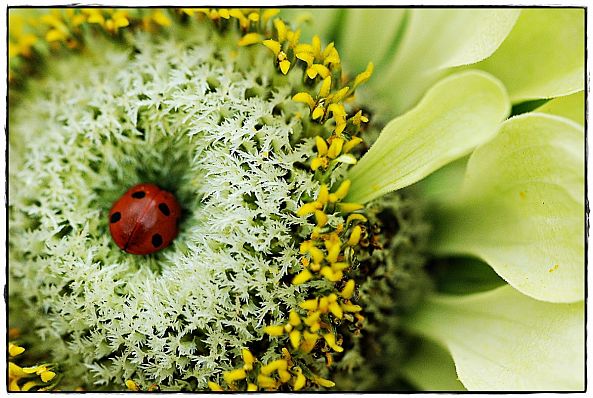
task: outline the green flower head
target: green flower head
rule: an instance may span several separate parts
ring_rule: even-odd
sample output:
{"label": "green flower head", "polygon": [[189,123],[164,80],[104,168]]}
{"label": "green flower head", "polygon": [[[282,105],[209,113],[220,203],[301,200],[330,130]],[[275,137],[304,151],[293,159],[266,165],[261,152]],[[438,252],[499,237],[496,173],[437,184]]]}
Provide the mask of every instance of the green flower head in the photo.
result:
{"label": "green flower head", "polygon": [[[582,390],[584,386],[584,180],[583,9],[228,9],[57,8],[9,10],[9,345],[9,390],[214,390],[218,391],[379,390]],[[110,234],[110,209],[126,190],[139,183],[153,183],[175,195],[182,208],[178,235],[166,249],[147,255],[132,255],[118,248]]]}

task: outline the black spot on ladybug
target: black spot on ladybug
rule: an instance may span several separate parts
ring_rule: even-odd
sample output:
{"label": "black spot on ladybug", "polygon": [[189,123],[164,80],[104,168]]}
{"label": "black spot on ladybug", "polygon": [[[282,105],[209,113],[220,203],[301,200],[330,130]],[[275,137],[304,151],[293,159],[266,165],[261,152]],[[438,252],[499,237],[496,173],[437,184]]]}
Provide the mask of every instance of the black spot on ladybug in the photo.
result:
{"label": "black spot on ladybug", "polygon": [[160,203],[158,206],[159,210],[166,216],[168,216],[170,215],[170,211],[169,208],[166,203]]}
{"label": "black spot on ladybug", "polygon": [[112,214],[110,220],[111,223],[115,223],[119,221],[121,218],[121,214],[120,212],[116,212]]}
{"label": "black spot on ladybug", "polygon": [[161,235],[157,233],[152,236],[152,244],[155,248],[161,246],[162,242],[163,244],[163,239]]}
{"label": "black spot on ladybug", "polygon": [[143,191],[136,191],[131,195],[133,198],[140,199],[144,197],[145,197],[146,193]]}

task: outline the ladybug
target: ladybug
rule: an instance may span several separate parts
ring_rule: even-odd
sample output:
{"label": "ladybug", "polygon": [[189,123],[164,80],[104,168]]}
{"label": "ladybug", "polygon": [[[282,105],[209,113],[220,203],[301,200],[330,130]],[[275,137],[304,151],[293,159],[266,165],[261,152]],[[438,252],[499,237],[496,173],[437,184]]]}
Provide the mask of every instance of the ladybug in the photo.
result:
{"label": "ladybug", "polygon": [[120,248],[129,253],[139,255],[149,254],[160,250],[168,246],[178,233],[178,221],[181,214],[181,208],[173,194],[164,190],[153,184],[143,183],[132,187],[114,203],[109,213],[109,222],[110,232],[114,241]]}

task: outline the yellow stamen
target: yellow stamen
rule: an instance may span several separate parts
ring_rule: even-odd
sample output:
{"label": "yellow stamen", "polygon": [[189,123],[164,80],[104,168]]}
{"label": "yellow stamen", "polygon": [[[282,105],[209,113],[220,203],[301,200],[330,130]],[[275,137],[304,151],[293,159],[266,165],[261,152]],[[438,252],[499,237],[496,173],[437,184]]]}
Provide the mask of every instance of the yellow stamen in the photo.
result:
{"label": "yellow stamen", "polygon": [[208,387],[209,387],[211,391],[224,391],[224,389],[218,384],[214,382],[210,381],[208,381]]}
{"label": "yellow stamen", "polygon": [[[312,64],[310,68],[316,72],[321,78],[325,79],[330,76],[330,71],[325,65],[319,64]],[[327,96],[327,95],[328,94],[324,95]]]}
{"label": "yellow stamen", "polygon": [[309,271],[305,269],[293,278],[292,283],[293,285],[297,285],[302,284],[312,279],[313,275]]}
{"label": "yellow stamen", "polygon": [[279,56],[278,55],[281,50],[281,46],[279,42],[271,39],[263,40],[262,44],[273,52],[275,56]]}
{"label": "yellow stamen", "polygon": [[41,379],[43,382],[47,382],[53,379],[56,375],[57,374],[53,372],[48,370],[43,372],[40,375]]}
{"label": "yellow stamen", "polygon": [[139,391],[139,387],[137,385],[134,381],[129,379],[130,380],[126,380],[125,384],[129,391]]}
{"label": "yellow stamen", "polygon": [[[317,151],[319,156],[324,156],[327,154],[328,150],[328,146],[326,142],[322,137],[316,135],[315,140]],[[318,201],[319,201],[324,204],[326,203],[319,198]],[[322,188],[326,185],[324,184],[323,183]]]}
{"label": "yellow stamen", "polygon": [[273,23],[277,31],[278,41],[282,43],[286,40],[287,30],[286,26],[282,20],[280,19],[275,19]]}
{"label": "yellow stamen", "polygon": [[340,200],[346,197],[351,186],[351,182],[348,178],[342,182],[338,188],[334,193],[337,200]]}
{"label": "yellow stamen", "polygon": [[248,391],[258,391],[258,389],[257,385],[252,383],[248,383],[247,390]]}
{"label": "yellow stamen", "polygon": [[319,91],[319,96],[322,97],[326,97],[328,96],[331,89],[332,79],[331,81],[331,76],[327,76],[326,79],[325,77]]}
{"label": "yellow stamen", "polygon": [[328,217],[324,212],[320,210],[316,210],[315,213],[315,217],[317,222],[317,226],[319,227],[323,227],[328,221]]}
{"label": "yellow stamen", "polygon": [[[321,203],[323,205],[327,204],[327,203],[329,199],[329,189],[327,185],[328,184],[321,184],[318,195],[317,200],[317,202]],[[324,147],[327,148],[327,145]]]}
{"label": "yellow stamen", "polygon": [[243,369],[247,370],[251,370],[253,367],[253,363],[255,362],[255,358],[248,348],[244,348],[241,350],[244,363]]}
{"label": "yellow stamen", "polygon": [[261,17],[264,23],[267,23],[267,21],[277,15],[281,11],[278,9],[267,9],[264,11],[263,12]]}
{"label": "yellow stamen", "polygon": [[259,387],[263,388],[267,388],[274,389],[277,387],[278,383],[272,377],[261,374],[258,374],[257,379],[257,383]]}
{"label": "yellow stamen", "polygon": [[364,208],[364,205],[357,203],[356,203],[343,202],[338,204],[340,211],[344,213],[350,213]]}
{"label": "yellow stamen", "polygon": [[296,349],[299,347],[301,340],[301,332],[297,330],[293,330],[289,335],[290,341],[294,349]]}
{"label": "yellow stamen", "polygon": [[289,323],[293,326],[298,326],[301,322],[301,321],[300,317],[296,311],[292,310],[289,313]]}
{"label": "yellow stamen", "polygon": [[350,246],[356,246],[359,242],[361,237],[362,229],[361,227],[357,225],[353,229],[351,233],[350,237],[347,243]]}
{"label": "yellow stamen", "polygon": [[314,172],[315,171],[320,168],[323,164],[324,162],[324,158],[322,158],[316,157],[318,158],[314,158],[311,162],[311,168]]}
{"label": "yellow stamen", "polygon": [[262,41],[262,36],[258,33],[248,33],[245,35],[239,40],[238,45],[241,46],[246,46],[258,43]]}
{"label": "yellow stamen", "polygon": [[172,22],[163,12],[159,10],[160,11],[155,11],[152,15],[152,19],[159,25],[165,27],[169,27],[172,23]]}
{"label": "yellow stamen", "polygon": [[301,52],[296,54],[296,58],[297,58],[305,62],[306,62],[309,67],[313,64],[314,60],[314,56],[310,54],[305,52]]}
{"label": "yellow stamen", "polygon": [[296,214],[300,217],[303,217],[312,214],[317,210],[322,208],[322,204],[316,201],[314,201],[309,203],[304,204],[298,209]]}
{"label": "yellow stamen", "polygon": [[260,372],[265,375],[269,375],[275,371],[280,369],[285,370],[287,370],[288,366],[287,360],[283,359],[278,359],[271,362],[264,366],[260,369]]}
{"label": "yellow stamen", "polygon": [[245,379],[248,376],[243,368],[233,370],[224,372],[223,375],[224,379],[227,384],[230,384],[236,381]]}
{"label": "yellow stamen", "polygon": [[61,31],[57,29],[51,29],[46,33],[45,40],[48,42],[62,41],[66,39],[67,37],[68,36]]}
{"label": "yellow stamen", "polygon": [[286,383],[291,379],[291,375],[288,371],[283,369],[279,369],[278,371],[278,375],[282,383]]}
{"label": "yellow stamen", "polygon": [[25,350],[25,348],[19,346],[11,343],[10,342],[8,347],[9,355],[12,357],[22,354]]}
{"label": "yellow stamen", "polygon": [[374,68],[374,64],[370,61],[365,71],[356,76],[354,83],[355,88],[361,84],[367,81],[371,76],[373,72]]}
{"label": "yellow stamen", "polygon": [[355,282],[352,278],[346,282],[346,283],[343,289],[340,293],[341,296],[346,299],[350,299],[353,295],[355,287]]}
{"label": "yellow stamen", "polygon": [[356,213],[354,214],[350,214],[347,219],[346,223],[347,225],[351,222],[355,220],[357,220],[363,222],[367,222],[367,218],[364,215]]}
{"label": "yellow stamen", "polygon": [[305,92],[299,92],[292,97],[292,100],[296,102],[300,102],[309,105],[309,106],[311,110],[315,106],[315,102],[311,95],[309,93]]}
{"label": "yellow stamen", "polygon": [[286,60],[284,60],[279,63],[280,70],[285,76],[288,72],[291,64],[290,61]]}
{"label": "yellow stamen", "polygon": [[340,153],[341,152],[344,141],[342,138],[337,138],[333,139],[329,148],[327,156],[332,159],[335,159]]}
{"label": "yellow stamen", "polygon": [[334,334],[330,332],[323,335],[323,336],[327,343],[334,351],[339,352],[343,352],[344,348],[336,344],[336,340]]}
{"label": "yellow stamen", "polygon": [[284,327],[280,325],[270,325],[272,326],[268,326],[264,327],[264,332],[269,335],[272,336],[276,337],[281,336],[284,334]]}
{"label": "yellow stamen", "polygon": [[230,16],[230,11],[227,9],[219,9],[218,12],[219,16],[223,18],[228,20],[229,19],[231,15]]}
{"label": "yellow stamen", "polygon": [[348,268],[349,267],[349,263],[345,262],[335,262],[331,264],[331,267],[333,271],[342,271]]}
{"label": "yellow stamen", "polygon": [[358,137],[354,137],[345,144],[344,145],[343,149],[343,153],[347,153],[349,152],[355,147],[363,141],[362,139]]}
{"label": "yellow stamen", "polygon": [[316,247],[311,247],[310,251],[309,249],[309,254],[310,254],[312,258],[314,263],[319,264],[323,261],[324,255],[323,251],[320,249]]}
{"label": "yellow stamen", "polygon": [[342,303],[341,305],[342,309],[346,312],[358,312],[362,310],[362,307],[358,305],[348,304],[350,303]]}
{"label": "yellow stamen", "polygon": [[318,299],[316,298],[314,299],[312,299],[306,300],[299,305],[302,308],[306,310],[313,311],[315,311],[318,307]]}
{"label": "yellow stamen", "polygon": [[325,109],[324,108],[321,104],[316,107],[315,108],[312,113],[312,119],[315,120],[319,119],[323,117],[325,113]]}
{"label": "yellow stamen", "polygon": [[329,380],[323,378],[319,376],[314,375],[311,379],[314,383],[324,387],[330,388],[335,386],[335,383]]}
{"label": "yellow stamen", "polygon": [[296,368],[295,371],[297,374],[293,385],[293,389],[294,391],[298,391],[300,390],[304,387],[306,383],[306,379],[304,375],[303,376],[302,371],[300,368]]}
{"label": "yellow stamen", "polygon": [[333,302],[329,304],[329,309],[331,313],[339,319],[342,319],[343,315],[343,313],[342,309],[338,304],[337,302]]}

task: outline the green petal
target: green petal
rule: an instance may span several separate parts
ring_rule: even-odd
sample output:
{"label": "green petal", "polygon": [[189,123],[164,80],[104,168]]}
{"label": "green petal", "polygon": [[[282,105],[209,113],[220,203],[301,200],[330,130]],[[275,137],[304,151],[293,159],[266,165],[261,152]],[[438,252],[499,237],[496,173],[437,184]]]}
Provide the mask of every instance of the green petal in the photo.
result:
{"label": "green petal", "polygon": [[457,378],[455,366],[450,354],[442,347],[428,340],[422,340],[416,350],[411,359],[403,365],[402,372],[404,376],[408,381],[421,390],[428,391],[461,391],[465,390],[464,386]]}
{"label": "green petal", "polygon": [[435,259],[431,262],[430,272],[436,291],[441,293],[463,295],[492,290],[493,289],[507,284],[488,264],[474,258],[464,257],[453,257],[455,258]]}
{"label": "green petal", "polygon": [[400,114],[415,104],[426,90],[444,74],[448,68],[475,63],[491,55],[503,41],[514,25],[520,11],[513,9],[412,9],[410,13],[409,23],[396,53],[389,66],[369,82],[374,88],[382,93],[389,102],[395,114]]}
{"label": "green petal", "polygon": [[585,115],[584,98],[584,91],[580,91],[578,92],[567,96],[555,98],[547,102],[547,103],[536,109],[536,111],[566,117],[584,126]]}
{"label": "green petal", "polygon": [[449,163],[426,177],[412,187],[417,190],[424,200],[428,202],[438,202],[436,203],[447,202],[453,196],[458,194],[461,188],[464,178],[469,156],[465,156]]}
{"label": "green petal", "polygon": [[406,320],[406,326],[412,330],[438,342],[447,347],[455,361],[458,377],[468,390],[528,390],[541,391],[545,390],[566,391],[584,390],[584,307],[582,302],[570,304],[554,304],[537,301],[521,294],[508,285],[489,292],[465,296],[433,296],[410,318]]}
{"label": "green petal", "polygon": [[505,85],[513,102],[519,102],[523,100],[561,96],[584,90],[584,9],[547,9],[525,9],[507,39],[493,55],[476,66],[498,77]]}
{"label": "green petal", "polygon": [[351,170],[350,177],[352,184],[348,200],[361,203],[365,203],[386,193],[413,184],[444,165],[467,154],[476,146],[486,141],[494,135],[501,121],[508,115],[510,107],[504,88],[497,80],[486,74],[476,71],[467,71],[447,77],[433,87],[414,109],[388,123],[373,146]]}
{"label": "green petal", "polygon": [[432,217],[434,222],[433,249],[438,253],[475,255],[489,263],[499,275],[521,292],[540,300],[558,302],[569,302],[582,300],[584,296],[584,135],[581,126],[567,119],[549,115],[533,113],[509,119],[495,138],[475,151],[470,158],[461,195],[456,202],[438,207]]}
{"label": "green petal", "polygon": [[397,37],[407,11],[406,9],[348,9],[342,23],[344,27],[338,40],[340,55],[345,68],[354,73],[362,72],[370,61],[377,66],[381,66],[381,62],[391,49]]}

